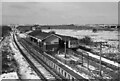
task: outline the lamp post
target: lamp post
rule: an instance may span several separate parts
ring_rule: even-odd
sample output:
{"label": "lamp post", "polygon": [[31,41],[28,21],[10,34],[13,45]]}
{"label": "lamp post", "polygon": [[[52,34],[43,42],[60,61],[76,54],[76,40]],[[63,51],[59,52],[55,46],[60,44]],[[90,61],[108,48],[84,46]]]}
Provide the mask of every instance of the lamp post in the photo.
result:
{"label": "lamp post", "polygon": [[89,52],[88,54],[88,71],[89,69]]}
{"label": "lamp post", "polygon": [[99,71],[100,75],[101,76],[102,76],[101,71],[101,62],[102,50],[102,43],[100,43],[100,73]]}
{"label": "lamp post", "polygon": [[67,58],[66,53],[66,39],[64,43],[65,47],[65,58]]}

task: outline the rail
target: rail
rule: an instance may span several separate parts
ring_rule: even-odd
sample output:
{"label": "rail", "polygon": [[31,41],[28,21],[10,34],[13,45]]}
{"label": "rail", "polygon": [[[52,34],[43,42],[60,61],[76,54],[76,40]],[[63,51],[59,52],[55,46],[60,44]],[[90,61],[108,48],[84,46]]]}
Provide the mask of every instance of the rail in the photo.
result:
{"label": "rail", "polygon": [[25,58],[30,65],[40,78],[45,81],[48,81],[43,75],[35,66],[31,61],[29,58],[28,60],[28,58],[25,54],[21,49],[17,43],[15,39],[15,36],[13,34],[13,39],[16,45],[20,52]]}

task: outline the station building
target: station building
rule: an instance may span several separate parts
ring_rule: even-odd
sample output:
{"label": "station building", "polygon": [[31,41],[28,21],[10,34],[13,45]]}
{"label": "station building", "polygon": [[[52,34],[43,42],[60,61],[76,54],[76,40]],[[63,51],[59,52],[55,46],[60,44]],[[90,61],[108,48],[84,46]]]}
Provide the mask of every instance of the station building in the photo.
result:
{"label": "station building", "polygon": [[58,50],[62,48],[71,48],[78,47],[79,43],[78,45],[78,39],[73,37],[60,35],[58,34],[52,33],[42,32],[41,30],[37,30],[35,31],[34,31],[28,34],[29,38],[29,40],[35,43],[45,51],[53,51]]}

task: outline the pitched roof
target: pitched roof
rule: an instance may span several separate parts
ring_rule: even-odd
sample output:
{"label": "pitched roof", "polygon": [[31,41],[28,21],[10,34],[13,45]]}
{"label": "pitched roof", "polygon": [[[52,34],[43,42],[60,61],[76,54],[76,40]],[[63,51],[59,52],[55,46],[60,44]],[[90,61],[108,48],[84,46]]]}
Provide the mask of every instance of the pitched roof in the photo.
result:
{"label": "pitched roof", "polygon": [[53,35],[57,37],[62,39],[63,40],[67,40],[65,41],[72,40],[78,40],[78,39],[74,37],[61,35],[57,34],[47,33],[48,32],[43,32],[40,30],[36,30],[30,33],[28,34],[32,36],[33,36],[42,40],[47,38],[48,37],[52,36]]}

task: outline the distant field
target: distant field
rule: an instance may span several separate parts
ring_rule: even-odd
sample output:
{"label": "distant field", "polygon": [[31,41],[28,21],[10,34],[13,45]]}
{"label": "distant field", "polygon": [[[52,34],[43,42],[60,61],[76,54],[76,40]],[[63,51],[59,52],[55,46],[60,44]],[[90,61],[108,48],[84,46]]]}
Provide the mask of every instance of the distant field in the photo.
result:
{"label": "distant field", "polygon": [[[38,28],[37,29],[41,28],[42,29],[64,29],[69,30],[67,29],[76,30],[88,30],[95,29],[103,31],[103,30],[108,31],[113,31],[118,29],[116,28],[105,28],[98,26],[94,27],[88,26],[84,26],[70,25],[42,25],[38,26]],[[32,29],[32,27],[37,27],[37,26],[29,25],[25,25],[27,26],[18,26],[18,29],[22,31],[28,31]]]}
{"label": "distant field", "polygon": [[[2,71],[2,53],[1,53],[1,50],[0,50],[0,75]],[[0,38],[2,36],[2,26],[0,26]],[[0,46],[1,47],[1,46]],[[0,49],[1,49],[1,48]]]}

